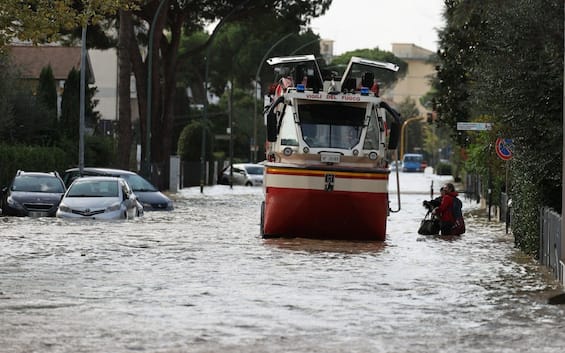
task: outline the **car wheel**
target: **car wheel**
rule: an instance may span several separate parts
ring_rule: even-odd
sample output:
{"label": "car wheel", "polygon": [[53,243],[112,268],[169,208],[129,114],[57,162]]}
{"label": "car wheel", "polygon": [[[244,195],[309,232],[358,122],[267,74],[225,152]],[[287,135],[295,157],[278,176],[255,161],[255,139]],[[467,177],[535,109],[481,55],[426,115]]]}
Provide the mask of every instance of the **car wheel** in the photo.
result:
{"label": "car wheel", "polygon": [[245,185],[246,186],[253,186],[252,182],[248,181],[247,181]]}

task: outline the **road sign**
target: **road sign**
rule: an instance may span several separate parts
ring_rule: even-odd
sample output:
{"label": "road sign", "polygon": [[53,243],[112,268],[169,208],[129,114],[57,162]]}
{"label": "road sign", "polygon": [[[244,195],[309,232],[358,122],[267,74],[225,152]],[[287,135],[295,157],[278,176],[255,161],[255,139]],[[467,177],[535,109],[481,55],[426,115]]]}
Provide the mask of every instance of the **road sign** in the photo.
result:
{"label": "road sign", "polygon": [[511,159],[512,157],[513,143],[512,139],[504,138],[502,138],[498,137],[495,143],[495,151],[499,158],[506,161]]}
{"label": "road sign", "polygon": [[457,130],[476,131],[480,131],[491,130],[492,128],[492,123],[484,122],[458,122],[457,125]]}

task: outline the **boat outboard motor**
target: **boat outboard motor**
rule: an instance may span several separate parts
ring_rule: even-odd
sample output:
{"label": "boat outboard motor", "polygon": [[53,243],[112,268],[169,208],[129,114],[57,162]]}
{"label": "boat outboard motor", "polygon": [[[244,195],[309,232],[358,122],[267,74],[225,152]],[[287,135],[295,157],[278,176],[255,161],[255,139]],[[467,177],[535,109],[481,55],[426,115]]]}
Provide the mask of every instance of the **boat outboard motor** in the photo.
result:
{"label": "boat outboard motor", "polygon": [[401,119],[399,113],[388,105],[386,102],[380,102],[380,107],[384,108],[388,112],[392,115],[393,119],[390,129],[389,142],[388,149],[393,150],[397,148],[399,140],[401,127]]}

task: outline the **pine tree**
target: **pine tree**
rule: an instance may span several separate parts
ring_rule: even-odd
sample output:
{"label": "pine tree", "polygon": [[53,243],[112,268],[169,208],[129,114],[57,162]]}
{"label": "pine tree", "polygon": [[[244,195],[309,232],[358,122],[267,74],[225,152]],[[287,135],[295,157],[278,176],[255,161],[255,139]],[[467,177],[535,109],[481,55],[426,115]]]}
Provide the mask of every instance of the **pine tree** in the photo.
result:
{"label": "pine tree", "polygon": [[60,131],[62,136],[71,140],[78,141],[79,137],[80,99],[80,72],[74,68],[69,73],[65,82],[61,105]]}

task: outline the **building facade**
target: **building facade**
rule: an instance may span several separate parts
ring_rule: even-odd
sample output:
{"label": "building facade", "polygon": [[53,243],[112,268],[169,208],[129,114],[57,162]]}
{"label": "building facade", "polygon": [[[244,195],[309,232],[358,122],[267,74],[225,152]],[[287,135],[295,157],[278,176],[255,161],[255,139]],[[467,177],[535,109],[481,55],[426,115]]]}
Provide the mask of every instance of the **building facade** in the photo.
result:
{"label": "building facade", "polygon": [[395,104],[399,104],[407,98],[414,100],[421,115],[424,116],[431,111],[431,107],[423,107],[419,99],[428,93],[432,89],[431,80],[436,73],[434,59],[435,53],[431,51],[411,43],[392,43],[392,51],[395,56],[405,61],[408,65],[406,76],[397,82],[389,93],[391,99]]}

